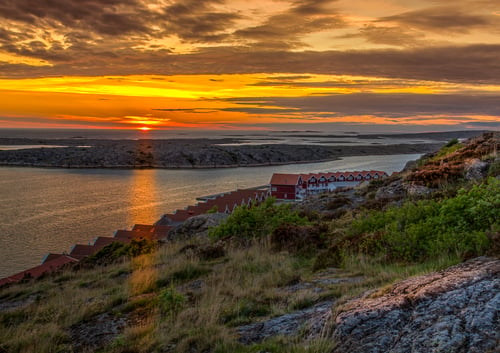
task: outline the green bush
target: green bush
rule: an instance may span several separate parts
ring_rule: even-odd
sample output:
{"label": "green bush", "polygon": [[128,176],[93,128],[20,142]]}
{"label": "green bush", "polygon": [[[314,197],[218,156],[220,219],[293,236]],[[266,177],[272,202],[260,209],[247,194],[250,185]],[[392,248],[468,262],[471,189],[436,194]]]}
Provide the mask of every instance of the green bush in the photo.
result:
{"label": "green bush", "polygon": [[406,202],[402,206],[390,208],[384,212],[380,211],[373,211],[358,217],[352,223],[348,232],[350,240],[345,246],[356,245],[358,251],[372,255],[382,255],[390,260],[416,261],[446,253],[454,253],[464,257],[482,255],[488,246],[489,241],[486,233],[499,228],[498,219],[500,212],[500,181],[491,177],[486,183],[474,186],[468,190],[461,189],[455,197],[440,201],[430,200],[423,200],[416,202]]}
{"label": "green bush", "polygon": [[263,237],[269,235],[282,224],[287,224],[306,225],[308,222],[306,218],[300,216],[297,212],[290,209],[290,205],[286,204],[276,204],[274,198],[269,198],[264,202],[257,206],[250,207],[244,206],[237,207],[224,223],[216,227],[209,230],[209,236],[214,239],[219,239],[231,236],[247,239],[251,239]]}
{"label": "green bush", "polygon": [[215,205],[213,207],[209,209],[206,213],[208,214],[212,214],[220,212],[218,211],[218,207],[219,206]]}
{"label": "green bush", "polygon": [[450,140],[445,146],[446,147],[450,147],[459,143],[459,140],[456,138],[454,138]]}
{"label": "green bush", "polygon": [[154,251],[157,247],[157,243],[146,239],[133,239],[129,244],[118,242],[114,242],[108,245],[94,254],[88,257],[85,261],[88,264],[106,265],[114,262],[123,257],[134,257],[145,254],[148,254]]}
{"label": "green bush", "polygon": [[174,315],[178,313],[182,309],[185,302],[186,302],[186,298],[181,293],[177,292],[173,286],[163,289],[160,293],[158,297],[158,301],[160,309],[163,314],[170,315]]}

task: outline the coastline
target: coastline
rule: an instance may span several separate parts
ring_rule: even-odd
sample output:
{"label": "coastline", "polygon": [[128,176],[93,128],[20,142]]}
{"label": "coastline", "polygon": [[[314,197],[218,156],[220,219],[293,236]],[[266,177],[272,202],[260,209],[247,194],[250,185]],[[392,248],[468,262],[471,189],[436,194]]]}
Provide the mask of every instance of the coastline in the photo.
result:
{"label": "coastline", "polygon": [[[87,147],[73,146],[54,148],[39,148],[8,150],[0,150],[0,166],[7,167],[54,168],[77,169],[169,169],[173,170],[184,169],[208,169],[275,166],[333,161],[352,156],[428,153],[442,146],[443,142],[428,143],[332,146],[312,145],[265,144],[261,145],[221,146],[219,140],[191,140],[187,141],[157,140],[98,140],[77,141]],[[50,142],[39,140],[39,144]],[[0,138],[0,144],[6,144]]]}
{"label": "coastline", "polygon": [[417,158],[418,154],[402,155],[346,157],[336,161],[297,163],[288,165],[245,168],[179,169],[138,170],[128,169],[84,169],[12,167],[0,168],[2,185],[3,204],[0,211],[9,222],[0,226],[3,237],[0,242],[3,249],[0,253],[4,256],[15,254],[9,260],[10,265],[4,264],[4,270],[11,269],[7,275],[39,264],[39,260],[48,252],[59,252],[75,243],[86,243],[97,236],[110,236],[117,229],[139,223],[149,224],[166,212],[193,204],[197,197],[267,184],[273,172],[282,173],[305,173],[330,170],[364,170],[381,169],[389,172],[401,170],[408,161]]}

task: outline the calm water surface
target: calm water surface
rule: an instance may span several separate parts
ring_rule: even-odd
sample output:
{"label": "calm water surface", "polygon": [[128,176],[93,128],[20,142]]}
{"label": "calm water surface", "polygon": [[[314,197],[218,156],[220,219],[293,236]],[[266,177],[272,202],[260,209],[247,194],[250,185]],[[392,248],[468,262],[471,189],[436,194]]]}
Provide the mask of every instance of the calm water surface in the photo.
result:
{"label": "calm water surface", "polygon": [[64,169],[0,168],[0,278],[37,265],[46,253],[68,251],[73,243],[87,243],[97,236],[112,236],[116,229],[126,229],[136,223],[152,223],[159,219],[161,215],[195,203],[195,197],[221,192],[267,184],[273,172],[305,173],[310,172],[379,169],[389,173],[401,170],[407,161],[417,159],[419,155],[405,155],[349,157],[337,161],[297,165],[220,169],[188,170],[119,170],[100,169],[78,170]]}

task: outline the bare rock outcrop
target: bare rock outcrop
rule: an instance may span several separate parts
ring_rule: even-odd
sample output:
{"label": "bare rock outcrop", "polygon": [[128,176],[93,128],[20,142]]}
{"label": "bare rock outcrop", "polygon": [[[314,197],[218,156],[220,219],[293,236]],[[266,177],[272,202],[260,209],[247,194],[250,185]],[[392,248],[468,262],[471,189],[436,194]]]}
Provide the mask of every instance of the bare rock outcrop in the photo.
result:
{"label": "bare rock outcrop", "polygon": [[398,179],[386,186],[383,186],[378,189],[375,195],[375,199],[380,200],[389,199],[401,199],[407,196],[423,196],[428,195],[434,190],[424,186],[420,185],[402,180],[403,179]]}
{"label": "bare rock outcrop", "polygon": [[124,330],[127,324],[127,320],[122,317],[116,317],[108,313],[104,313],[97,316],[90,320],[78,323],[70,328],[70,335],[74,350],[80,352],[94,351],[100,349],[112,343]]}
{"label": "bare rock outcrop", "polygon": [[395,284],[389,292],[377,297],[372,293],[347,303],[335,319],[335,328],[332,337],[336,344],[335,353],[352,352],[392,353],[415,352],[464,352],[473,353],[498,352],[500,345],[500,260],[484,257],[474,259],[446,270],[406,280]]}
{"label": "bare rock outcrop", "polygon": [[467,161],[466,161],[464,169],[465,173],[465,179],[468,180],[481,180],[487,175],[489,164],[477,158],[474,158]]}
{"label": "bare rock outcrop", "polygon": [[190,217],[180,225],[170,231],[168,236],[168,240],[174,240],[185,239],[195,237],[207,237],[209,228],[218,226],[220,224],[228,217],[228,214],[222,213],[208,213],[196,216]]}
{"label": "bare rock outcrop", "polygon": [[309,333],[316,335],[321,334],[323,328],[330,317],[333,301],[325,301],[306,309],[297,311],[283,315],[261,322],[253,323],[248,325],[242,326],[238,328],[239,339],[240,343],[249,344],[262,341],[269,337],[280,336],[289,336],[298,334],[301,329],[305,329]]}

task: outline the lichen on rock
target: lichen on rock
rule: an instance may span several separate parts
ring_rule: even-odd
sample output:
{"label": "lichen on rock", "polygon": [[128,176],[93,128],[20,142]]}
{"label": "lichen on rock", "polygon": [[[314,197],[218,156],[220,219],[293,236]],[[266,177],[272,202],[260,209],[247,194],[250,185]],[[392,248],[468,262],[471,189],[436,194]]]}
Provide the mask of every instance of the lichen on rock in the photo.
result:
{"label": "lichen on rock", "polygon": [[455,266],[443,271],[409,279],[395,284],[390,292],[379,297],[372,298],[367,295],[347,303],[335,319],[335,328],[332,337],[336,344],[335,352],[371,352],[375,353],[431,352],[493,352],[499,347],[500,337],[500,324],[499,320],[500,300],[500,260],[482,257]]}

